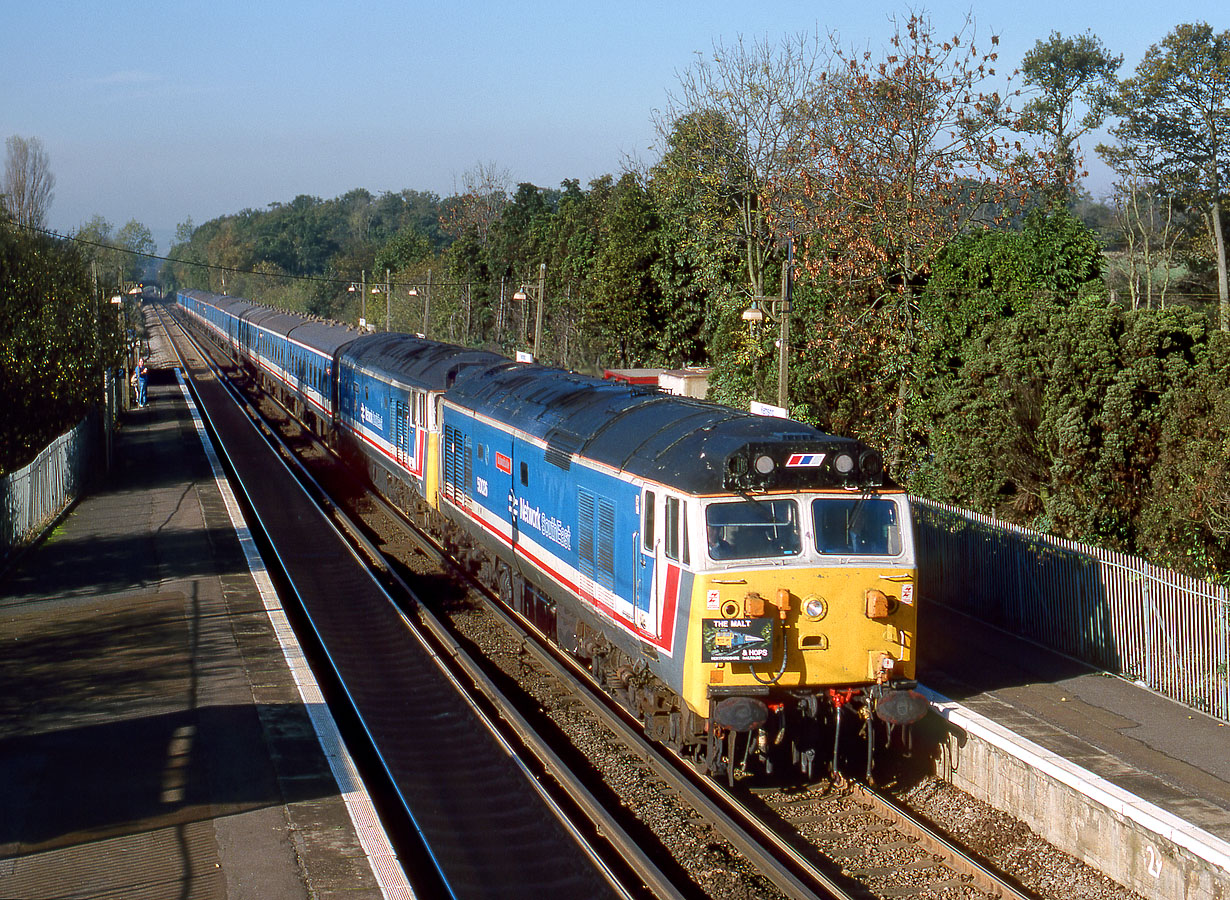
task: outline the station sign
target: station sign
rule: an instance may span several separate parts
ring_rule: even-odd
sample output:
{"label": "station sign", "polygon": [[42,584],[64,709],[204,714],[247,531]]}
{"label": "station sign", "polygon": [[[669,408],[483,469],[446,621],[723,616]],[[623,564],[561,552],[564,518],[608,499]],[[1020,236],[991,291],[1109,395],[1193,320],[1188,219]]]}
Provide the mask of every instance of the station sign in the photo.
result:
{"label": "station sign", "polygon": [[754,400],[750,402],[750,412],[756,415],[781,418],[789,418],[789,414],[787,410],[781,407],[760,402]]}

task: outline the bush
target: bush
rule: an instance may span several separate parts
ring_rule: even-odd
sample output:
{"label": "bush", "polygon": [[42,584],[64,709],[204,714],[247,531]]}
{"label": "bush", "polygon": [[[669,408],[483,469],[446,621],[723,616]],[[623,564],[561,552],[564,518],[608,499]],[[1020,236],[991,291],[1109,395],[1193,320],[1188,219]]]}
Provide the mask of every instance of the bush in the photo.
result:
{"label": "bush", "polygon": [[72,244],[0,224],[0,474],[25,466],[50,441],[77,422],[101,393],[100,346],[120,347],[114,316],[101,316],[84,259]]}

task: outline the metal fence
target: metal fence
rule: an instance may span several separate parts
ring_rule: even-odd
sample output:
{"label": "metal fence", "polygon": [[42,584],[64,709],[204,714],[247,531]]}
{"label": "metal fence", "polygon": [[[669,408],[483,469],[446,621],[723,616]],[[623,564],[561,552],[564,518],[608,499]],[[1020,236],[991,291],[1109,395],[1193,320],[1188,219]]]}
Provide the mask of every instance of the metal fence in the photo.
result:
{"label": "metal fence", "polygon": [[15,549],[37,537],[81,491],[92,463],[99,430],[96,417],[90,416],[52,442],[27,466],[0,479],[0,560],[7,559]]}
{"label": "metal fence", "polygon": [[1152,565],[1142,559],[1058,538],[940,503],[914,497],[921,594],[1091,664],[1142,683],[1164,695],[1230,722],[1230,589]]}

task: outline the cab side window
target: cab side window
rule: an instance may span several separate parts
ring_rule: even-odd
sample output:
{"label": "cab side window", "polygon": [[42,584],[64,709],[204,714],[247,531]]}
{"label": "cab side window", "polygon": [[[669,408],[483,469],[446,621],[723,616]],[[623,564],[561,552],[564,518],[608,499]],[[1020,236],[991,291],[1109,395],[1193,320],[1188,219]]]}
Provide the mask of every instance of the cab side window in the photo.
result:
{"label": "cab side window", "polygon": [[687,535],[687,504],[678,498],[669,497],[665,498],[665,554],[669,559],[686,564],[690,563]]}
{"label": "cab side window", "polygon": [[642,524],[643,546],[644,550],[652,553],[654,551],[655,527],[656,494],[652,491],[646,491],[644,495],[642,514]]}

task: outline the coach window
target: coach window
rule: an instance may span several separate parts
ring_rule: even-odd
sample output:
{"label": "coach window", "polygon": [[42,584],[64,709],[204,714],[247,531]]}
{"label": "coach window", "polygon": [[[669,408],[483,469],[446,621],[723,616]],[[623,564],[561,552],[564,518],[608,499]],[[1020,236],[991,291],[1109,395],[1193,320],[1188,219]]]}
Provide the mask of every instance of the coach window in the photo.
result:
{"label": "coach window", "polygon": [[655,492],[645,491],[642,514],[643,518],[642,532],[644,549],[650,552],[654,551],[656,497]]}

